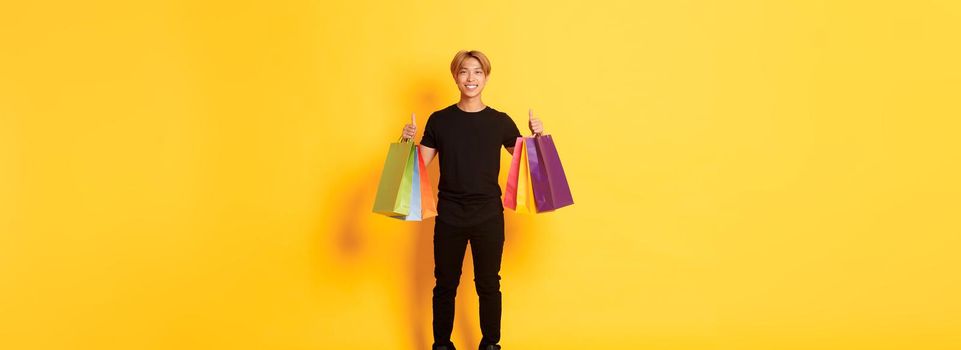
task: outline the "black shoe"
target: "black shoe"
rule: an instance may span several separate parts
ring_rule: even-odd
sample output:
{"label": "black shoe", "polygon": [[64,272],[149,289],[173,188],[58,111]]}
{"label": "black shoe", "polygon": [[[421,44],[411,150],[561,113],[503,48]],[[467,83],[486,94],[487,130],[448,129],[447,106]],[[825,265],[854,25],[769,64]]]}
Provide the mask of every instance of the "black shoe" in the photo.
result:
{"label": "black shoe", "polygon": [[436,345],[432,347],[432,350],[456,350],[456,348],[451,344],[450,346],[446,345]]}
{"label": "black shoe", "polygon": [[485,345],[487,346],[482,345],[479,349],[480,350],[500,350],[502,346],[498,345],[494,344],[495,345]]}

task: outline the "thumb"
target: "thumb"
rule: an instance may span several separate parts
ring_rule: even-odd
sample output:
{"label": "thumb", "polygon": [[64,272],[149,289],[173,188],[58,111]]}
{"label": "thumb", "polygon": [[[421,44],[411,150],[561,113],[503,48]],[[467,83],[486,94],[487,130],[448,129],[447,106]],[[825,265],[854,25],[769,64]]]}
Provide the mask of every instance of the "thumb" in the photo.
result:
{"label": "thumb", "polygon": [[416,126],[416,117],[414,112],[412,112],[411,117],[411,125],[412,125]]}
{"label": "thumb", "polygon": [[530,107],[529,110],[529,120],[530,120],[534,119],[533,112],[533,111]]}

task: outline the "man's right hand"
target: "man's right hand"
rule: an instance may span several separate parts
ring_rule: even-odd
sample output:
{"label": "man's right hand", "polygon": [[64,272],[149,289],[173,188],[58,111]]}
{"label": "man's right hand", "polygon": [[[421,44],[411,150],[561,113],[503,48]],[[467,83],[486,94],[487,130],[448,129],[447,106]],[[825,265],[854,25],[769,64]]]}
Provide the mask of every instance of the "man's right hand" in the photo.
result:
{"label": "man's right hand", "polygon": [[417,129],[416,124],[415,115],[413,112],[411,115],[411,122],[408,124],[406,124],[402,132],[402,138],[406,139],[413,140]]}

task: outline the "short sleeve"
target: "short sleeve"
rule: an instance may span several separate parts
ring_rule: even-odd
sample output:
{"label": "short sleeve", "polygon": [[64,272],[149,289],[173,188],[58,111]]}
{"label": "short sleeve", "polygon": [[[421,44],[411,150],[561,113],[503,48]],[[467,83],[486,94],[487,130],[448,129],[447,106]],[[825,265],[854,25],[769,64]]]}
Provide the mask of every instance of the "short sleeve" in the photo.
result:
{"label": "short sleeve", "polygon": [[420,143],[422,145],[433,149],[437,149],[436,142],[436,138],[434,129],[432,126],[433,115],[431,115],[426,123],[425,130]]}
{"label": "short sleeve", "polygon": [[510,148],[515,146],[518,137],[521,137],[519,130],[513,120],[505,112],[504,116],[503,139],[502,143],[505,148]]}

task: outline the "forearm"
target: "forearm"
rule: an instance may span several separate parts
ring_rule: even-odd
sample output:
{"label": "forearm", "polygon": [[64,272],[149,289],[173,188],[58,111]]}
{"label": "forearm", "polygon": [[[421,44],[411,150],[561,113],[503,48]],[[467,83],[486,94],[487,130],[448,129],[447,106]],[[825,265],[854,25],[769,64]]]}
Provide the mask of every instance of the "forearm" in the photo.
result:
{"label": "forearm", "polygon": [[435,157],[437,153],[437,150],[426,146],[420,145],[420,153],[425,165],[429,166]]}

